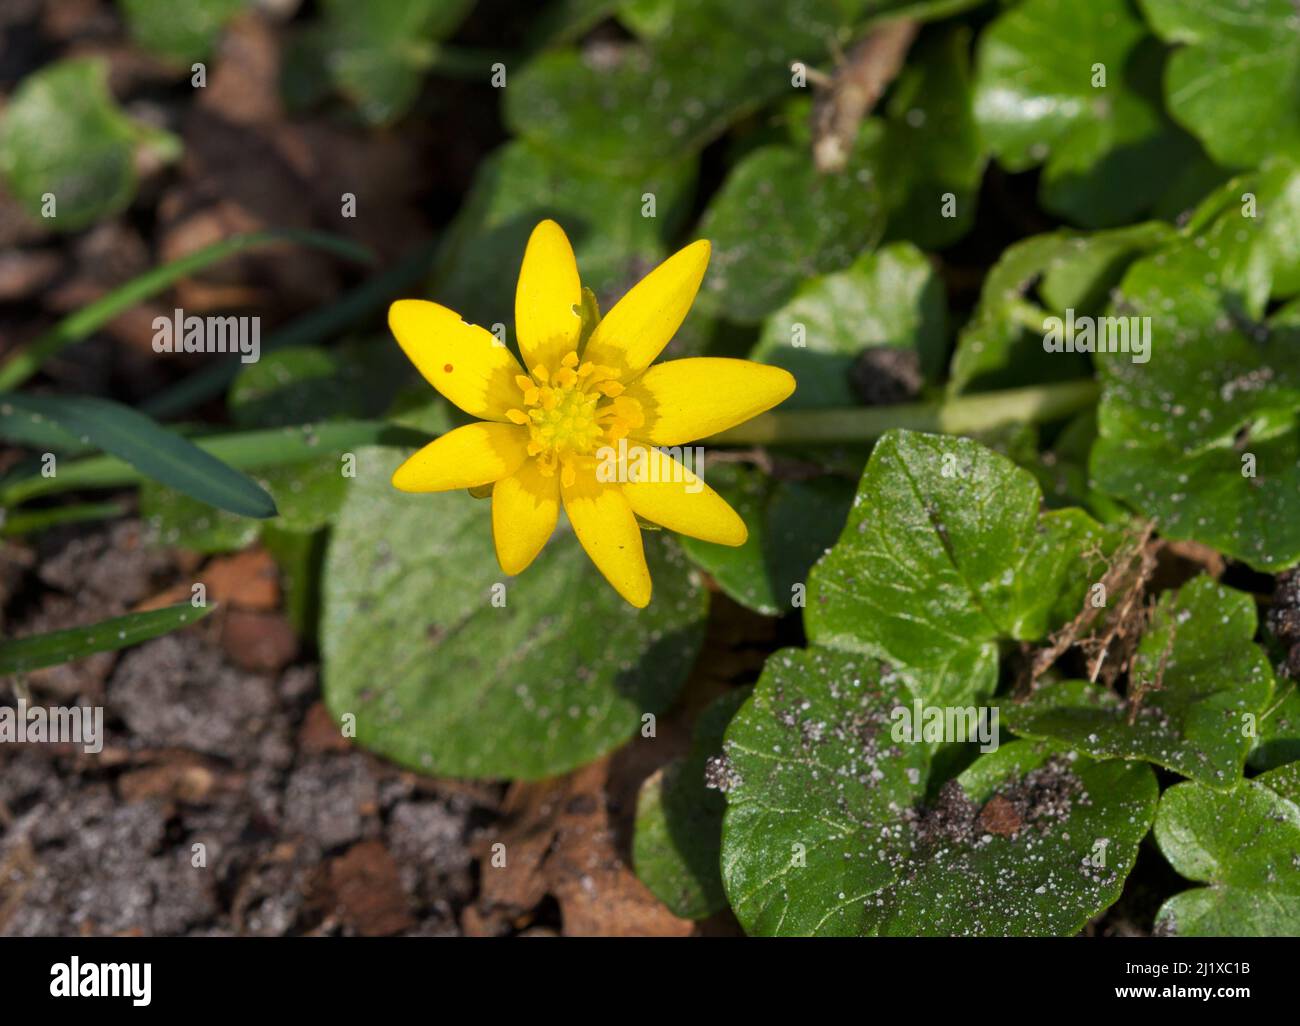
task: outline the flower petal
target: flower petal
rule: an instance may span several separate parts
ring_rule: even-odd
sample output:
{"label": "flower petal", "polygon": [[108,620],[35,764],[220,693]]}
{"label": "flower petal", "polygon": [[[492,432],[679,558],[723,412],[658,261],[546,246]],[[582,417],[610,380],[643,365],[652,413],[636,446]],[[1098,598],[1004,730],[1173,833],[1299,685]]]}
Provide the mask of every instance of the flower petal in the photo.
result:
{"label": "flower petal", "polygon": [[522,396],[514,378],[523,372],[511,352],[484,328],[466,323],[453,311],[434,303],[421,300],[399,300],[389,307],[389,326],[404,352],[425,378],[444,396],[467,413],[484,420],[506,421],[506,410],[519,405]]}
{"label": "flower petal", "polygon": [[540,364],[554,370],[563,354],[576,350],[581,328],[581,283],[572,247],[562,228],[554,220],[543,220],[534,229],[527,245],[518,280],[515,305],[515,322],[520,350],[527,368],[531,369]]}
{"label": "flower petal", "polygon": [[624,484],[623,491],[635,514],[670,530],[705,541],[732,546],[743,545],[748,535],[746,524],[730,506],[693,471],[671,456],[647,445],[644,479]]}
{"label": "flower petal", "polygon": [[497,557],[502,570],[509,575],[516,575],[528,567],[539,553],[555,529],[559,507],[559,479],[556,473],[548,476],[542,473],[536,460],[528,459],[514,473],[496,482],[492,494],[492,525]]}
{"label": "flower petal", "polygon": [[527,429],[510,424],[480,422],[463,426],[441,436],[412,455],[393,474],[392,485],[399,490],[410,492],[432,492],[475,487],[495,482],[514,473],[527,458],[526,448],[529,436]]}
{"label": "flower petal", "polygon": [[641,379],[629,387],[625,395],[640,402],[646,423],[634,433],[635,437],[659,445],[677,445],[715,434],[748,420],[780,403],[795,390],[795,378],[784,369],[750,361],[725,358],[700,357],[671,361],[651,367]]}
{"label": "flower petal", "polygon": [[640,528],[620,485],[597,482],[593,473],[578,475],[571,485],[561,486],[565,511],[581,544],[600,571],[621,596],[634,606],[644,608],[650,600],[652,585],[645,558]]}
{"label": "flower petal", "polygon": [[689,312],[708,264],[711,248],[708,240],[699,240],[687,246],[663,262],[629,290],[599,322],[587,344],[582,359],[614,368],[623,382],[631,381],[653,362],[672,338]]}

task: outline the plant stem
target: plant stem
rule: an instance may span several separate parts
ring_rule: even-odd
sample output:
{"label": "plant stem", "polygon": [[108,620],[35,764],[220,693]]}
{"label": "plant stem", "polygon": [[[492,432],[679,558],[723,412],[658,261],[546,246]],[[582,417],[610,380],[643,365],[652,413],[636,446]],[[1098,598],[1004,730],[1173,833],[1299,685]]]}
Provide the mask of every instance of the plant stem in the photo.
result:
{"label": "plant stem", "polygon": [[20,512],[10,516],[6,510],[0,509],[0,537],[12,537],[41,531],[59,525],[114,518],[127,513],[126,507],[117,503],[107,502],[62,506],[46,509]]}
{"label": "plant stem", "polygon": [[773,411],[705,440],[705,444],[726,445],[838,443],[871,441],[893,428],[952,434],[971,434],[1019,423],[1039,423],[1062,419],[1095,404],[1101,387],[1089,378],[1069,382],[978,394],[940,401],[870,407],[817,410]]}
{"label": "plant stem", "polygon": [[14,352],[0,368],[0,391],[12,390],[37,372],[45,361],[66,347],[84,339],[110,320],[141,302],[165,290],[177,281],[210,265],[246,250],[276,243],[294,242],[326,250],[356,261],[370,262],[373,258],[365,248],[341,237],[321,232],[292,230],[270,230],[235,236],[218,242],[140,275],[64,318],[50,330],[25,347]]}

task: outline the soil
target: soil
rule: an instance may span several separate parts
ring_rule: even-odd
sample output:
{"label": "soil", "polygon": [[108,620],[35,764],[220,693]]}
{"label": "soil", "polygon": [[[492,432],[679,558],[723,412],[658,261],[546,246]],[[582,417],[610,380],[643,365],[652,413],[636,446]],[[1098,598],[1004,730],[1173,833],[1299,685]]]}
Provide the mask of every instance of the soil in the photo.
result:
{"label": "soil", "polygon": [[[640,782],[688,745],[690,719],[709,695],[755,677],[773,625],[721,599],[710,624],[709,650],[678,709],[661,719],[658,743],[628,748],[562,779],[513,785],[433,779],[385,762],[350,744],[321,702],[317,663],[278,608],[283,599],[269,557],[258,548],[198,565],[194,555],[152,547],[139,520],[125,519],[105,526],[49,531],[32,544],[0,547],[0,614],[14,634],[79,625],[189,595],[192,580],[202,579],[219,608],[197,625],[119,653],[106,653],[27,676],[34,702],[104,706],[104,751],[88,756],[79,745],[13,744],[0,745],[0,935],[237,935],[675,934],[737,932],[730,915],[699,925],[674,917],[638,882],[630,867],[631,819]],[[494,844],[509,852],[505,867],[493,864]]]}

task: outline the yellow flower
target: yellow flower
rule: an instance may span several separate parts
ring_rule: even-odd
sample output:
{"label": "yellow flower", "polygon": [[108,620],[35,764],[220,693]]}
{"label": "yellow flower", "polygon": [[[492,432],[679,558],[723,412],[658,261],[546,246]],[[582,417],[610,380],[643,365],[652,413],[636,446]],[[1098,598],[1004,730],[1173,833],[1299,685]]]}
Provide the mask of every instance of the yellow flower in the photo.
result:
{"label": "yellow flower", "polygon": [[[577,538],[602,574],[631,605],[644,608],[652,595],[638,518],[704,541],[737,546],[747,539],[746,525],[728,504],[683,464],[655,447],[675,447],[729,428],[777,405],[794,391],[794,378],[783,369],[738,359],[690,358],[650,366],[674,335],[691,307],[708,263],[711,245],[703,239],[683,248],[640,281],[601,319],[580,351],[582,290],[572,246],[559,225],[547,219],[536,226],[525,251],[516,292],[516,333],[527,371],[491,333],[432,301],[402,300],[391,305],[388,324],[407,356],[440,394],[480,421],[450,431],[412,455],[393,475],[392,485],[405,492],[430,492],[491,486],[493,535],[500,567],[510,575],[521,573],[536,557],[556,527],[561,501]],[[639,472],[609,474],[611,454],[621,451],[641,460]]]}

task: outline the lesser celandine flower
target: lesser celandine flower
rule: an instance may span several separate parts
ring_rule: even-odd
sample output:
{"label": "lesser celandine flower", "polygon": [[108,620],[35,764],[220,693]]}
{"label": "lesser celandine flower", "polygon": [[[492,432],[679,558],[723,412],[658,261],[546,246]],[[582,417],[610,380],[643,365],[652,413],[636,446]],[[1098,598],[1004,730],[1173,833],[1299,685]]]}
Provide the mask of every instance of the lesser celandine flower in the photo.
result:
{"label": "lesser celandine flower", "polygon": [[[631,605],[645,607],[652,593],[638,518],[704,541],[737,546],[747,539],[746,525],[730,506],[679,461],[654,447],[674,447],[725,430],[777,405],[794,391],[794,378],[783,369],[738,359],[690,358],[651,365],[682,323],[700,286],[711,252],[704,239],[681,249],[638,283],[598,322],[583,346],[582,288],[571,244],[558,224],[546,219],[533,230],[524,255],[516,292],[516,331],[524,366],[486,329],[465,323],[457,313],[429,301],[401,300],[390,306],[389,325],[408,357],[439,392],[479,422],[452,430],[415,453],[393,475],[392,484],[403,491],[427,492],[491,486],[493,535],[500,565],[507,574],[519,574],[534,560],[556,527],[561,502],[580,543],[607,580]],[[635,454],[639,472],[611,476],[600,472],[612,450]]]}

